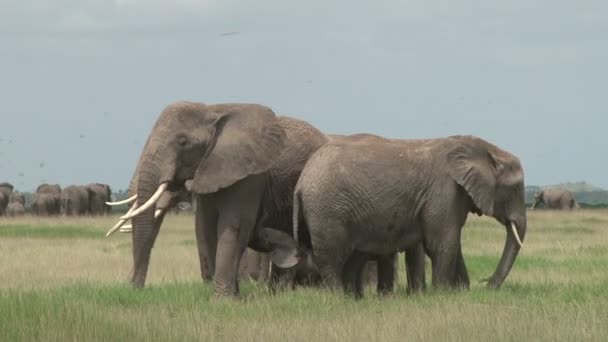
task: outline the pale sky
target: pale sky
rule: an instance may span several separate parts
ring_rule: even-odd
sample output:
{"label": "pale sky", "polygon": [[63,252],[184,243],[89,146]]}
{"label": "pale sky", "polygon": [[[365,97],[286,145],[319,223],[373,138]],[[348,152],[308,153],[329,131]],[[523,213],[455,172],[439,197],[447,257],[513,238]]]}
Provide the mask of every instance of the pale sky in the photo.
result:
{"label": "pale sky", "polygon": [[171,102],[184,99],[209,103],[228,102],[256,102],[272,107],[276,113],[305,119],[327,133],[370,133],[399,138],[426,138],[473,133],[521,157],[528,185],[583,181],[608,188],[608,162],[606,134],[608,127],[608,1],[519,0],[500,1],[446,0],[309,1],[261,0],[254,1],[140,0],[0,0],[0,181],[10,181],[21,191],[33,190],[42,181],[68,185],[97,181],[109,183],[115,190],[126,187],[149,131],[161,110]]}

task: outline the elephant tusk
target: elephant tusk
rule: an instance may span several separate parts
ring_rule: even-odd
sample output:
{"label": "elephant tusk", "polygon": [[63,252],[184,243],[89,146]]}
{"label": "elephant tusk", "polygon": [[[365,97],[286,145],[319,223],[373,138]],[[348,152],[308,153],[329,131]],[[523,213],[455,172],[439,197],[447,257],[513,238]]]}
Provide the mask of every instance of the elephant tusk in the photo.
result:
{"label": "elephant tusk", "polygon": [[[128,220],[123,219],[119,219],[115,226],[112,227],[106,234],[106,238],[113,234],[124,225],[127,221]],[[134,211],[137,207],[137,203],[135,203],[129,210],[126,215],[128,215]]]}
{"label": "elephant tusk", "polygon": [[133,228],[131,224],[127,225],[124,225],[124,226],[120,228],[119,232],[122,233],[132,233],[132,228]]}
{"label": "elephant tusk", "polygon": [[160,217],[163,213],[163,209],[156,209],[154,217],[156,218]]}
{"label": "elephant tusk", "polygon": [[106,234],[105,236],[106,238],[110,236],[123,226],[127,221],[128,220],[119,220],[116,224],[116,225],[111,228]]}
{"label": "elephant tusk", "polygon": [[124,200],[115,202],[106,202],[107,205],[113,206],[117,206],[125,204],[129,204],[133,202],[137,199],[137,194],[134,195]]}
{"label": "elephant tusk", "polygon": [[521,248],[523,248],[523,244],[520,238],[515,225],[512,221],[511,224],[510,224],[512,232],[516,240],[520,247]]}
{"label": "elephant tusk", "polygon": [[165,191],[167,189],[168,185],[167,183],[162,183],[158,188],[154,194],[150,198],[146,203],[136,210],[129,214],[129,213],[119,218],[122,220],[126,220],[131,219],[139,215],[153,206],[160,198]]}

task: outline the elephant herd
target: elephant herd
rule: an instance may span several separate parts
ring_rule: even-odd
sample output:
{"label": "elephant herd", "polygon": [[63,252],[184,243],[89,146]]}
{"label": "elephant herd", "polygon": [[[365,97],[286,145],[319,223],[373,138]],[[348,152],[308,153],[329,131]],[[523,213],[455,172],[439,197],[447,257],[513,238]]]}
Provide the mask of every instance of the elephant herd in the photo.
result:
{"label": "elephant herd", "polygon": [[180,101],[167,106],[160,114],[149,135],[130,182],[128,200],[109,204],[131,204],[129,210],[107,234],[113,233],[130,220],[132,224],[133,268],[131,284],[138,289],[145,285],[152,249],[168,208],[174,196],[186,190],[194,195],[194,227],[202,280],[213,282],[216,295],[239,295],[238,277],[242,255],[246,249],[267,254],[272,264],[269,271],[269,281],[272,290],[317,279],[319,284],[361,297],[366,265],[371,261],[376,263],[377,291],[382,294],[393,292],[398,252],[405,252],[408,290],[419,291],[425,289],[425,256],[431,260],[433,286],[466,290],[470,282],[461,247],[461,233],[469,212],[493,217],[505,228],[506,241],[501,258],[492,276],[488,278],[488,287],[500,288],[514,264],[526,234],[527,228],[523,167],[517,157],[482,139],[471,136],[456,136],[434,139],[391,139],[369,134],[333,135],[322,132],[308,123],[291,117],[278,116],[268,107],[255,104],[214,104]]}
{"label": "elephant herd", "polygon": [[[110,212],[111,207],[105,203],[111,201],[111,189],[109,185],[98,183],[93,183],[85,185],[75,185],[66,187],[62,189],[60,185],[56,184],[45,184],[38,185],[35,193],[32,196],[30,205],[32,214],[41,216],[70,215],[104,215]],[[21,193],[14,191],[14,187],[9,183],[0,183],[0,216],[20,216],[25,214],[26,210],[26,205],[25,196]]]}
{"label": "elephant herd", "polygon": [[25,214],[25,199],[24,195],[14,190],[13,184],[8,183],[0,183],[0,216],[17,216]]}

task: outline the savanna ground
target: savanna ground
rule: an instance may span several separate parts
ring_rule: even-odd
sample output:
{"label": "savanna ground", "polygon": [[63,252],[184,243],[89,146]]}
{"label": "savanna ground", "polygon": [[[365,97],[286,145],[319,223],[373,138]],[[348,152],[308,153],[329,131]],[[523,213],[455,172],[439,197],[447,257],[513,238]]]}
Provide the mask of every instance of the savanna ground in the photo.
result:
{"label": "savanna ground", "polygon": [[238,300],[213,298],[211,286],[201,284],[191,216],[171,216],[166,219],[152,254],[147,286],[144,290],[133,290],[126,284],[131,266],[131,235],[117,234],[106,240],[104,233],[116,220],[117,215],[105,218],[62,218],[46,219],[30,217],[15,219],[0,218],[0,341],[40,340],[59,341],[118,341],[263,340],[318,341],[423,340],[430,341],[507,340],[511,341],[608,340],[608,210],[584,210],[573,213],[533,211],[529,213],[529,231],[522,251],[504,286],[498,291],[485,289],[478,281],[492,273],[498,261],[504,242],[505,230],[492,219],[471,216],[464,231],[463,248],[472,283],[471,291],[453,293],[433,289],[420,296],[407,296],[405,289],[405,271],[400,265],[399,282],[395,295],[379,299],[370,289],[363,300],[357,301],[339,294],[317,289],[301,289],[272,296],[260,283],[242,282],[243,298]]}

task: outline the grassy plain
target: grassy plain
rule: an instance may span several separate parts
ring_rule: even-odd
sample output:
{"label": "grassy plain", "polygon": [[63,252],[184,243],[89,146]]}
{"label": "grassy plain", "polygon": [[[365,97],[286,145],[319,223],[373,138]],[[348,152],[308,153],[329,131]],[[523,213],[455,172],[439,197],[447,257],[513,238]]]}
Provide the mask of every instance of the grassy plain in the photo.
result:
{"label": "grassy plain", "polygon": [[523,341],[604,341],[608,340],[608,210],[582,210],[574,213],[533,211],[529,213],[529,231],[522,251],[505,285],[499,291],[487,290],[477,281],[490,275],[497,264],[504,242],[504,229],[491,219],[471,216],[463,234],[463,250],[473,285],[470,291],[453,293],[446,291],[430,290],[422,296],[407,296],[405,289],[405,273],[401,266],[399,283],[395,295],[379,299],[370,289],[363,300],[357,301],[339,294],[317,289],[299,289],[272,296],[261,283],[243,282],[241,300],[219,299],[212,296],[212,287],[201,284],[191,216],[171,216],[166,219],[154,249],[146,289],[138,291],[128,288],[127,281],[131,266],[131,235],[119,234],[105,240],[104,233],[116,220],[115,216],[103,218],[0,218],[0,341],[188,341],[201,340],[260,341],[398,341]]}

